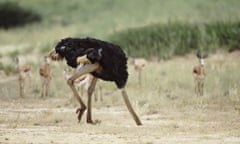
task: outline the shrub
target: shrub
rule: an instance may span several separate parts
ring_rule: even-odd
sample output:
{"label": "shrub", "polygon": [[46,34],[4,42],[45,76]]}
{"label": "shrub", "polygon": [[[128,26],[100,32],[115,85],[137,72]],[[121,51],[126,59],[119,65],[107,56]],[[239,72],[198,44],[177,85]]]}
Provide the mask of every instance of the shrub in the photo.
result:
{"label": "shrub", "polygon": [[193,24],[183,23],[173,22],[175,23],[162,24],[158,24],[148,25],[143,27],[137,28],[133,28],[118,32],[113,34],[109,36],[109,40],[120,45],[125,49],[130,56],[135,57],[141,56],[142,57],[158,57],[164,59],[169,58],[174,55],[182,55],[198,50],[202,50],[212,52],[218,49],[223,48],[229,51],[240,49],[240,22],[221,22],[206,24]]}
{"label": "shrub", "polygon": [[29,23],[40,21],[41,19],[40,15],[35,12],[31,10],[27,10],[20,7],[17,3],[9,2],[1,2],[0,5],[0,28],[2,28],[6,29],[18,26],[21,26],[26,24]]}
{"label": "shrub", "polygon": [[5,71],[3,72],[7,75],[12,74],[16,74],[17,72],[16,68],[15,68],[11,65],[4,65],[1,61],[0,64],[0,70]]}

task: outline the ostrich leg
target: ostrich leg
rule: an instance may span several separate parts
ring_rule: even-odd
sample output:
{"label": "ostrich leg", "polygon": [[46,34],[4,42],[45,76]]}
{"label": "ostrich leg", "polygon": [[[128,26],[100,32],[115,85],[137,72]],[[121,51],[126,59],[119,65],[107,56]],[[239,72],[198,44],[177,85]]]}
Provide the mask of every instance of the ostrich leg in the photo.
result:
{"label": "ostrich leg", "polygon": [[78,66],[75,74],[70,78],[69,78],[67,82],[73,92],[74,95],[77,99],[80,104],[80,108],[77,109],[76,113],[80,113],[78,114],[78,118],[79,122],[80,122],[82,115],[86,109],[86,105],[84,103],[82,99],[79,95],[75,86],[74,85],[74,81],[80,76],[84,74],[85,74],[95,71],[99,66],[99,64],[97,63],[95,64],[87,64],[82,66]]}
{"label": "ostrich leg", "polygon": [[125,103],[129,111],[133,117],[137,125],[142,125],[142,124],[139,118],[132,107],[132,106],[128,98],[128,96],[124,88],[122,90],[121,88],[122,95]]}
{"label": "ostrich leg", "polygon": [[88,97],[87,112],[87,123],[92,123],[93,124],[91,113],[91,107],[92,95],[95,88],[97,82],[97,78],[95,77],[94,77],[91,83],[89,88],[88,89]]}

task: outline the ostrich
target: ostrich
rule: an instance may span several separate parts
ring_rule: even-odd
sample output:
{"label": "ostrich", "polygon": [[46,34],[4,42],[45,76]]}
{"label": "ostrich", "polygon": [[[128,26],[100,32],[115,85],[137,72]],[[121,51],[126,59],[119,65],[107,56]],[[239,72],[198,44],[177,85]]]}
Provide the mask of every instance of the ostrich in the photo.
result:
{"label": "ostrich", "polygon": [[41,97],[43,98],[48,96],[49,92],[49,85],[52,78],[51,72],[50,61],[50,57],[46,56],[44,56],[44,62],[42,66],[40,67],[39,72],[40,77],[41,75],[42,83],[42,88]]}
{"label": "ostrich", "polygon": [[74,81],[80,76],[89,73],[93,75],[94,77],[88,90],[87,115],[87,123],[94,124],[92,120],[91,111],[91,97],[95,87],[98,78],[107,81],[113,81],[120,90],[126,105],[137,125],[142,125],[142,124],[139,118],[132,107],[125,89],[125,86],[128,78],[127,65],[127,58],[120,46],[107,42],[92,38],[65,38],[60,41],[53,50],[51,50],[49,54],[52,59],[58,61],[65,59],[68,65],[76,69],[76,73],[70,78],[69,78],[67,82],[73,92],[74,95],[77,99],[80,104],[80,108],[77,109],[76,113],[78,113],[78,118],[79,123],[83,114],[86,109],[86,105],[84,103],[82,99],[79,95],[74,85]]}
{"label": "ostrich", "polygon": [[31,66],[29,65],[20,65],[19,63],[19,59],[17,56],[15,59],[15,66],[18,72],[18,77],[20,93],[20,97],[24,97],[24,89],[26,81],[27,78],[29,81],[30,84],[31,82]]}
{"label": "ostrich", "polygon": [[146,65],[147,63],[147,61],[143,58],[135,58],[134,61],[134,68],[138,75],[138,82],[141,87],[142,84],[142,71]]}
{"label": "ostrich", "polygon": [[205,62],[204,60],[209,56],[206,54],[202,54],[199,52],[198,51],[196,55],[199,60],[199,62],[200,64],[194,67],[193,70],[193,75],[195,83],[195,92],[197,95],[197,96],[201,95],[199,96],[203,96],[203,90],[205,77],[206,75]]}

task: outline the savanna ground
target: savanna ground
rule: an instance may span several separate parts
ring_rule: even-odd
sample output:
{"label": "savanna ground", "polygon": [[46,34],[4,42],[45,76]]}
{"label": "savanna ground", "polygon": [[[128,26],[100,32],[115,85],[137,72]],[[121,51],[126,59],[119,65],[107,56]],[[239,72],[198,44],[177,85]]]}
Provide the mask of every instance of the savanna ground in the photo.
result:
{"label": "savanna ground", "polygon": [[207,59],[207,64],[208,74],[206,80],[205,95],[202,97],[196,97],[191,72],[192,67],[198,62],[194,55],[189,55],[185,57],[176,57],[171,60],[165,61],[155,61],[149,62],[144,72],[143,77],[144,81],[141,87],[137,85],[137,79],[130,58],[129,63],[129,71],[130,75],[127,87],[128,92],[133,105],[143,122],[143,126],[136,126],[133,120],[124,104],[119,91],[116,90],[114,84],[101,82],[99,83],[103,88],[103,102],[94,102],[93,107],[93,118],[100,122],[96,125],[90,125],[85,122],[85,115],[79,124],[75,112],[78,105],[72,98],[72,94],[64,80],[62,70],[65,65],[53,64],[54,77],[51,86],[51,96],[45,99],[40,99],[40,80],[35,71],[32,76],[36,76],[32,81],[31,87],[26,92],[25,98],[19,98],[18,93],[18,83],[14,75],[9,77],[1,75],[0,136],[0,143],[35,144],[42,143],[63,143],[65,144],[80,143],[141,143],[145,144],[162,143],[240,143],[240,122],[239,71],[240,62],[235,60],[240,56],[239,52],[229,54],[223,53],[212,55]]}

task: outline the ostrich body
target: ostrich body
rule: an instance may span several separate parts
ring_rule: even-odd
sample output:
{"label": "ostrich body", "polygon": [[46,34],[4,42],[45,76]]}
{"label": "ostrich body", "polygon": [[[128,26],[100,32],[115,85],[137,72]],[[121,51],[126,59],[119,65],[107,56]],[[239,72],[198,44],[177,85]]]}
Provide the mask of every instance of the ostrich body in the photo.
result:
{"label": "ostrich body", "polygon": [[88,89],[87,118],[87,123],[93,123],[91,115],[91,97],[96,85],[98,78],[106,81],[110,81],[115,82],[116,86],[121,90],[124,101],[128,109],[132,115],[137,125],[141,125],[142,123],[133,109],[129,100],[127,94],[125,90],[125,86],[128,78],[127,65],[127,58],[120,46],[107,42],[91,38],[82,38],[84,39],[76,38],[66,38],[62,39],[50,53],[50,57],[54,60],[60,60],[65,59],[68,65],[76,69],[76,73],[72,77],[68,79],[68,85],[69,85],[80,104],[80,108],[77,109],[78,117],[79,122],[83,114],[86,109],[86,106],[79,95],[74,85],[74,81],[80,76],[89,73],[93,75],[94,77],[90,86]]}

